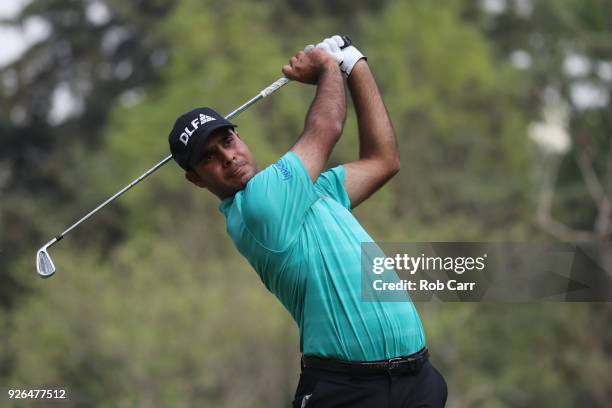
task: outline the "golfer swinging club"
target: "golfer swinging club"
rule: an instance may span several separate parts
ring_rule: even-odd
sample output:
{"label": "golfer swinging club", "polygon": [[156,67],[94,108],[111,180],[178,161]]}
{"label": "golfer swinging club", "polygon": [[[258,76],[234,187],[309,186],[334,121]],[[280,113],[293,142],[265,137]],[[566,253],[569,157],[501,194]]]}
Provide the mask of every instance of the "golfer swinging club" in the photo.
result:
{"label": "golfer swinging club", "polygon": [[[315,46],[310,45],[292,57],[281,71],[289,79],[316,86],[316,94],[306,116],[304,129],[294,146],[273,165],[258,171],[254,157],[232,124],[210,108],[194,109],[178,118],[169,136],[172,157],[185,171],[186,178],[198,187],[206,188],[221,199],[220,210],[226,218],[227,230],[239,251],[251,264],[265,285],[285,306],[299,326],[302,371],[293,403],[293,407],[443,407],[448,395],[445,380],[429,362],[422,323],[412,302],[361,302],[361,242],[374,242],[350,211],[369,197],[399,171],[400,164],[393,127],[365,57],[352,45],[342,49],[344,39],[334,35]],[[357,114],[360,148],[359,159],[324,171],[330,153],[341,136],[346,115],[345,76]]]}

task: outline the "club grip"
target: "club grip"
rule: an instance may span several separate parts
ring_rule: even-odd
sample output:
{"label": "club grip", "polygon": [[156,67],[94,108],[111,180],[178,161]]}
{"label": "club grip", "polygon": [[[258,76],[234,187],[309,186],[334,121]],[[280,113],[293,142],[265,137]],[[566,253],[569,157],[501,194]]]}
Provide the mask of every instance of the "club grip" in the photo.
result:
{"label": "club grip", "polygon": [[266,97],[273,93],[281,87],[290,81],[286,77],[282,77],[270,85],[260,92],[260,95],[265,98]]}

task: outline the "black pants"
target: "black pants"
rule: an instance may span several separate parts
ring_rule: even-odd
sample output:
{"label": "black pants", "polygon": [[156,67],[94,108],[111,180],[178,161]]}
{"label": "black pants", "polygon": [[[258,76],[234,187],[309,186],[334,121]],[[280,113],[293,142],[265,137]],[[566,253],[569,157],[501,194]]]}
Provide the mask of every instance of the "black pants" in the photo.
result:
{"label": "black pants", "polygon": [[293,403],[293,408],[329,408],[333,407],[376,408],[433,408],[444,407],[447,397],[447,386],[445,380],[428,360],[417,375],[362,374],[358,375],[338,373],[310,368],[303,368]]}

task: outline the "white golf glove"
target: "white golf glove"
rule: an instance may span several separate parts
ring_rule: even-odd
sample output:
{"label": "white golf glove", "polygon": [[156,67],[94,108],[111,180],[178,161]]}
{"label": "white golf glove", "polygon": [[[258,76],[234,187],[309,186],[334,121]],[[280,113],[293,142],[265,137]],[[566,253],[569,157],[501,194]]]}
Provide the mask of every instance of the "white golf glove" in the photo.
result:
{"label": "white golf glove", "polygon": [[[352,45],[342,48],[345,44],[345,43],[342,37],[338,35],[333,36],[325,39],[316,45],[317,48],[324,50],[331,54],[338,63],[342,72],[348,77],[350,74],[355,64],[362,58],[366,58],[357,48]],[[314,45],[309,45],[304,48],[305,53],[309,51],[315,47]]]}

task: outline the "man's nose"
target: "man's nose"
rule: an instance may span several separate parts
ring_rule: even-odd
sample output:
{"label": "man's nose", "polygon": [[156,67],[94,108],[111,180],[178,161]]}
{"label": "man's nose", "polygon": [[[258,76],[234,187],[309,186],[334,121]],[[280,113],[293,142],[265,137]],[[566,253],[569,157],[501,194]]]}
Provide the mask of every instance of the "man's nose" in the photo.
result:
{"label": "man's nose", "polygon": [[235,160],[235,154],[233,150],[227,149],[221,149],[220,153],[223,165],[226,167],[230,166]]}

